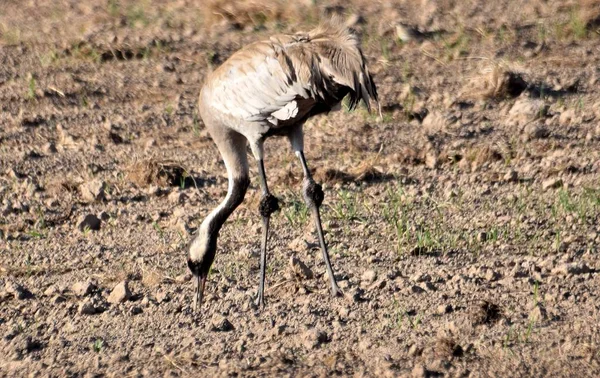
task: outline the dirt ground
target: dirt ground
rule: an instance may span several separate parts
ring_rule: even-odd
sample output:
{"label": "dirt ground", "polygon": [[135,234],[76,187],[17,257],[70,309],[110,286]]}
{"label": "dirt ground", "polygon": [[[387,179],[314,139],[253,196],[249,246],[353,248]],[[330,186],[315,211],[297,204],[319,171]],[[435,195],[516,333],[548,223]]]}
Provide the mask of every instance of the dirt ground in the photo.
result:
{"label": "dirt ground", "polygon": [[[387,376],[430,377],[547,376],[600,377],[600,1],[435,0],[357,1],[150,1],[3,0],[0,12],[0,377],[36,376],[105,377],[144,376]],[[241,46],[276,33],[306,30],[333,14],[341,14],[359,35],[382,100],[382,118],[361,108],[314,118],[306,126],[306,156],[317,180],[323,183],[326,197],[322,212],[333,263],[344,297],[332,299],[310,217],[300,195],[302,172],[285,139],[267,141],[266,169],[272,191],[281,199],[281,211],[274,215],[268,260],[266,307],[262,312],[251,306],[258,282],[260,224],[256,168],[251,166],[252,184],[246,199],[221,232],[217,257],[209,277],[206,301],[199,315],[191,312],[193,286],[186,265],[186,245],[205,215],[224,198],[228,185],[224,166],[195,109],[202,78]]]}

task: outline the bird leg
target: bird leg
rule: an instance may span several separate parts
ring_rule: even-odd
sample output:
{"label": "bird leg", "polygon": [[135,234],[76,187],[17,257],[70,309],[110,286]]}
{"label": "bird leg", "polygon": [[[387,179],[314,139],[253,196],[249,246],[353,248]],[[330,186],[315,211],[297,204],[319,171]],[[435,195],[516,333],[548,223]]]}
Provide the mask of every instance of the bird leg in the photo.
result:
{"label": "bird leg", "polygon": [[314,181],[309,170],[302,150],[300,150],[295,152],[299,158],[304,172],[303,191],[304,200],[311,211],[313,217],[324,259],[331,287],[331,293],[333,297],[343,294],[342,293],[338,286],[334,275],[325,241],[321,222],[319,209],[324,199],[324,193],[321,186]]}
{"label": "bird leg", "polygon": [[259,211],[262,217],[262,221],[263,225],[262,230],[261,251],[260,268],[260,278],[258,291],[255,303],[257,307],[264,307],[264,288],[266,264],[266,253],[270,218],[271,214],[279,209],[278,203],[278,199],[269,192],[264,167],[263,161],[261,158],[258,162],[258,169],[262,191],[262,195],[259,206]]}

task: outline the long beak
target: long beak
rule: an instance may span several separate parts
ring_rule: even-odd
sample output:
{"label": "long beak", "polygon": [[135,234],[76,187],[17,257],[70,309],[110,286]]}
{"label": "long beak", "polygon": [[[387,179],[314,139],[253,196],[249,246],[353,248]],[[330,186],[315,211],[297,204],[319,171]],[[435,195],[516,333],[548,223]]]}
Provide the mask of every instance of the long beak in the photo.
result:
{"label": "long beak", "polygon": [[195,277],[197,278],[196,285],[196,292],[194,298],[193,309],[195,313],[198,309],[199,309],[202,304],[203,298],[203,294],[205,286],[206,279],[206,275],[199,275]]}

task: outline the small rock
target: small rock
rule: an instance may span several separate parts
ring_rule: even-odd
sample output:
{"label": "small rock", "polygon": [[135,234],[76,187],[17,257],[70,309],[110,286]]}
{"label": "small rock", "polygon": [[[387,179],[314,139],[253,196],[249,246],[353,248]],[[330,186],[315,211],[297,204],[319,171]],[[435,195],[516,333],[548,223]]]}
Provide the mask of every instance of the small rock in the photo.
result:
{"label": "small rock", "polygon": [[44,291],[44,295],[50,297],[55,295],[59,293],[59,291],[56,285],[51,285]]}
{"label": "small rock", "polygon": [[550,178],[542,182],[542,189],[544,190],[553,189],[557,188],[562,187],[563,183],[562,179],[556,178]]}
{"label": "small rock", "polygon": [[7,294],[11,295],[15,298],[19,300],[21,300],[29,298],[33,296],[31,292],[26,289],[22,286],[16,283],[9,281],[7,281],[5,285],[5,290]]}
{"label": "small rock", "polygon": [[584,263],[567,263],[558,266],[552,270],[552,274],[559,275],[576,275],[588,273],[592,270]]}
{"label": "small rock", "polygon": [[116,304],[126,301],[131,298],[131,293],[128,287],[128,281],[125,280],[116,285],[108,297],[107,300],[109,303]]}
{"label": "small rock", "polygon": [[568,109],[566,110],[560,114],[559,119],[559,125],[564,126],[569,126],[571,123],[576,121],[576,114],[574,110],[572,109]]}
{"label": "small rock", "polygon": [[445,188],[443,194],[444,198],[447,199],[455,198],[458,195],[455,189],[449,188]]}
{"label": "small rock", "polygon": [[91,294],[95,288],[95,285],[90,281],[81,281],[74,283],[71,287],[71,291],[76,295],[82,297]]}
{"label": "small rock", "polygon": [[234,327],[230,321],[226,318],[220,315],[215,315],[212,319],[211,323],[213,331],[224,332],[226,332],[234,330]]}
{"label": "small rock", "polygon": [[423,351],[423,350],[419,345],[415,343],[410,347],[408,351],[408,355],[411,357],[415,357],[421,355]]}
{"label": "small rock", "polygon": [[96,309],[91,300],[90,299],[86,299],[79,304],[78,309],[78,313],[81,315],[92,315],[96,313]]}
{"label": "small rock", "polygon": [[421,364],[416,364],[413,369],[411,373],[411,376],[414,378],[424,378],[428,376],[428,373],[424,366]]}
{"label": "small rock", "polygon": [[417,272],[417,273],[410,277],[410,280],[414,282],[427,282],[431,281],[431,276],[429,275],[430,274]]}
{"label": "small rock", "polygon": [[163,290],[158,290],[156,294],[155,295],[155,300],[159,303],[168,302],[170,299],[169,293]]}
{"label": "small rock", "polygon": [[319,245],[310,241],[306,240],[306,238],[304,237],[299,237],[289,242],[288,246],[292,251],[301,252],[308,250],[314,249],[319,247]]}
{"label": "small rock", "polygon": [[88,214],[84,216],[83,216],[78,226],[79,230],[83,232],[87,230],[93,230],[95,231],[100,230],[101,222],[101,221],[96,215],[92,214]]}
{"label": "small rock", "polygon": [[518,180],[518,176],[517,172],[513,170],[509,170],[504,176],[503,178],[505,182],[515,182]]}
{"label": "small rock", "polygon": [[543,126],[538,124],[532,123],[533,124],[529,124],[524,128],[523,133],[525,140],[529,140],[545,138],[549,135],[549,132],[547,128]]}
{"label": "small rock", "polygon": [[423,120],[422,125],[426,132],[431,134],[436,133],[442,130],[445,130],[450,122],[441,112],[436,110],[433,110],[427,114]]}
{"label": "small rock", "polygon": [[439,163],[438,159],[435,153],[431,152],[428,152],[425,157],[425,164],[428,168],[433,169],[437,168],[437,167]]}
{"label": "small rock", "polygon": [[344,319],[348,317],[350,313],[350,309],[347,307],[342,307],[338,310],[338,314],[340,318]]}
{"label": "small rock", "polygon": [[133,306],[130,311],[131,314],[133,315],[137,315],[142,313],[143,311],[141,307],[137,306]]}
{"label": "small rock", "polygon": [[307,331],[303,336],[304,340],[304,344],[306,348],[311,349],[315,348],[321,344],[328,341],[328,337],[326,333],[322,331],[313,328]]}
{"label": "small rock", "polygon": [[434,354],[438,357],[451,357],[449,356],[459,357],[464,354],[464,350],[454,339],[446,337],[440,337],[436,342],[434,349]]}
{"label": "small rock", "polygon": [[186,272],[175,277],[175,281],[178,283],[184,283],[190,281],[192,277],[191,273],[187,272]]}
{"label": "small rock", "polygon": [[368,338],[364,338],[358,342],[358,349],[361,351],[365,352],[371,349],[371,348],[373,344]]}
{"label": "small rock", "polygon": [[450,313],[453,311],[453,307],[449,304],[444,305],[444,304],[437,306],[436,314],[442,315]]}
{"label": "small rock", "polygon": [[485,276],[484,278],[488,281],[497,281],[499,278],[500,280],[501,275],[500,273],[491,269],[488,269],[485,274]]}
{"label": "small rock", "polygon": [[375,281],[377,277],[377,273],[373,270],[367,270],[362,274],[361,279],[361,281],[367,284],[371,284]]}
{"label": "small rock", "polygon": [[508,123],[514,125],[523,125],[531,121],[543,116],[547,113],[548,107],[543,100],[535,99],[531,99],[526,97],[522,97],[517,100],[511,108],[509,112]]}
{"label": "small rock", "polygon": [[104,187],[105,187],[105,183],[99,180],[94,180],[89,182],[88,182],[81,185],[80,188],[81,195],[83,200],[89,203],[103,200],[105,196]]}
{"label": "small rock", "polygon": [[174,191],[168,195],[168,199],[171,203],[176,204],[183,204],[188,197],[185,193],[177,191]]}
{"label": "small rock", "polygon": [[53,304],[57,304],[62,303],[66,301],[66,298],[63,296],[59,294],[57,294],[51,299],[51,303]]}
{"label": "small rock", "polygon": [[150,138],[146,140],[144,144],[144,147],[146,150],[156,146],[157,144],[155,139],[151,138]]}
{"label": "small rock", "polygon": [[43,145],[42,149],[45,154],[53,154],[57,152],[57,149],[54,143],[49,142]]}
{"label": "small rock", "polygon": [[303,262],[294,256],[291,256],[289,262],[289,268],[292,274],[298,277],[305,279],[312,279],[314,275],[311,269]]}

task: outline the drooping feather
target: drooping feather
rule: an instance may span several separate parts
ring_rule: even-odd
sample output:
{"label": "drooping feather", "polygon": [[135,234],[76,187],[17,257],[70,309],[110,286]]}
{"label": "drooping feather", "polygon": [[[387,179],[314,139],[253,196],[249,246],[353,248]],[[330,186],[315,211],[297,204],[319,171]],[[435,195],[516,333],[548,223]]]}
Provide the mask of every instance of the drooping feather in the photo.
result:
{"label": "drooping feather", "polygon": [[292,35],[275,35],[267,41],[256,42],[239,51],[233,55],[211,75],[212,79],[209,84],[213,98],[210,104],[224,114],[246,121],[267,122],[276,127],[282,127],[293,124],[305,117],[330,110],[342,101],[345,96],[349,95],[349,106],[352,110],[362,100],[370,111],[372,101],[378,104],[377,91],[356,37],[353,33],[340,24],[327,23],[309,32]]}

